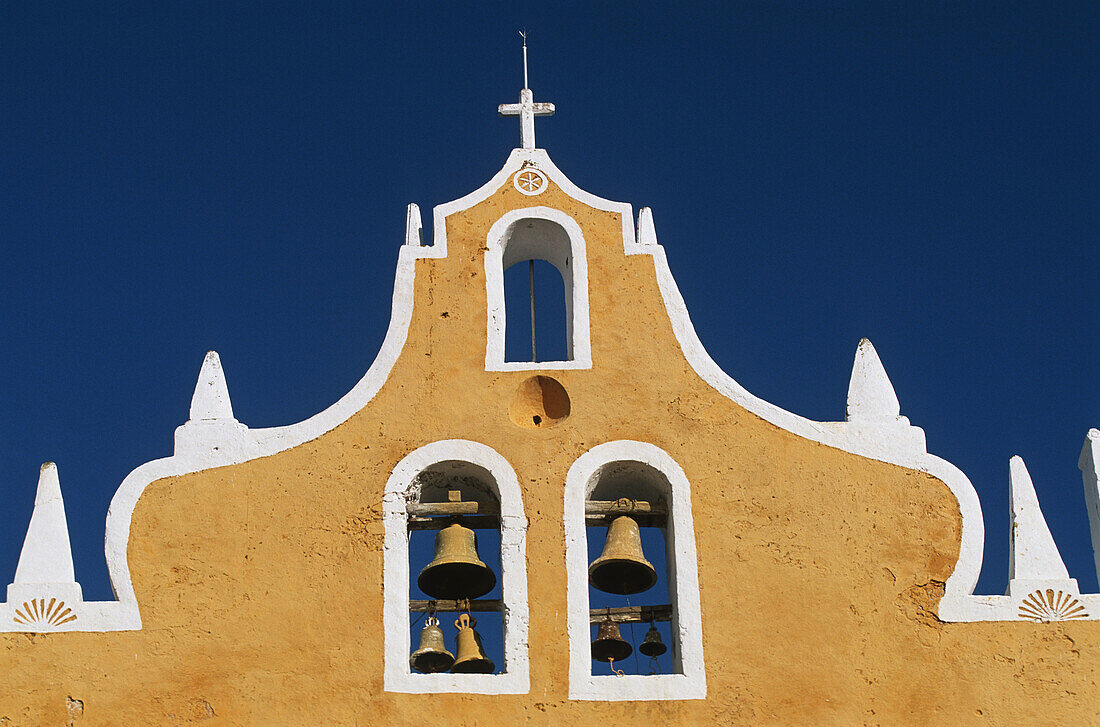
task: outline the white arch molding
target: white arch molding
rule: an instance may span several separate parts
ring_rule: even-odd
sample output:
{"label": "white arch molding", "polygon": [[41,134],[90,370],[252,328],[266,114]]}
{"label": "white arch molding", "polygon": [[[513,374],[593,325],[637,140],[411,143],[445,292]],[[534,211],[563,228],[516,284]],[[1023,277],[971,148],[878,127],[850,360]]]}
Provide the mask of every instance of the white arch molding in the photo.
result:
{"label": "white arch molding", "polygon": [[[503,457],[490,447],[473,441],[453,439],[430,443],[411,452],[398,463],[387,482],[383,498],[384,545],[383,568],[384,690],[392,692],[423,693],[525,694],[529,692],[528,613],[525,536],[527,527],[519,484],[513,469]],[[409,665],[409,656],[412,651],[409,628],[409,543],[407,523],[407,503],[416,495],[416,477],[433,465],[445,462],[460,462],[474,465],[488,472],[492,478],[500,504],[501,581],[502,585],[504,644],[504,674],[413,674]]]}
{"label": "white arch molding", "polygon": [[[651,444],[626,439],[597,445],[577,459],[569,470],[565,484],[564,525],[566,541],[567,593],[567,625],[569,645],[569,695],[571,699],[608,701],[704,699],[706,693],[696,549],[691,508],[690,485],[681,467],[663,450]],[[665,536],[668,574],[668,590],[673,612],[673,637],[672,654],[677,673],[650,675],[593,675],[591,667],[587,535],[585,521],[585,501],[596,485],[602,468],[613,463],[637,463],[660,473],[668,483],[667,492],[669,513]]]}
{"label": "white arch molding", "polygon": [[[541,206],[511,210],[495,222],[488,233],[484,260],[486,276],[487,311],[487,340],[485,366],[490,371],[563,369],[591,369],[591,363],[586,245],[580,227],[572,217],[558,210]],[[562,276],[565,290],[568,361],[512,362],[505,359],[505,314],[504,271],[509,265],[528,259],[542,259],[553,265]],[[568,239],[568,246],[549,244],[541,246],[525,241],[512,241],[513,231],[522,220],[539,220],[552,223],[563,230]]]}

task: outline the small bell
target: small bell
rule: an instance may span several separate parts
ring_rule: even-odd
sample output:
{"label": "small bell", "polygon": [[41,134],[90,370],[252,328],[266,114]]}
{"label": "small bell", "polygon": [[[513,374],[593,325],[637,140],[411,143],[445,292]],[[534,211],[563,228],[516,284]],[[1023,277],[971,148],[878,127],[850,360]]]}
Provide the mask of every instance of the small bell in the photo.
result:
{"label": "small bell", "polygon": [[470,599],[479,597],[491,591],[497,582],[493,571],[478,557],[476,535],[474,531],[456,523],[440,530],[436,535],[434,559],[419,573],[417,584],[421,591],[433,598],[440,599]]}
{"label": "small bell", "polygon": [[663,643],[660,633],[652,623],[644,638],[643,642],[639,646],[639,652],[644,655],[651,658],[663,655],[667,650],[667,646]]}
{"label": "small bell", "polygon": [[473,627],[476,626],[476,619],[471,618],[468,614],[463,614],[454,622],[458,632],[456,639],[456,658],[451,669],[451,673],[474,673],[491,674],[495,669],[495,664],[485,655],[482,645],[480,636]]}
{"label": "small bell", "polygon": [[433,616],[428,616],[420,637],[420,647],[410,656],[410,665],[412,669],[424,673],[435,673],[445,671],[451,667],[455,660],[454,656],[445,648],[444,635],[438,624],[438,619]]}
{"label": "small bell", "polygon": [[635,520],[628,516],[618,516],[608,527],[605,545],[600,557],[591,563],[589,570],[590,584],[599,591],[620,595],[629,595],[639,593],[649,589],[657,582],[657,574],[652,564],[647,561],[643,554],[639,527]]}
{"label": "small bell", "polygon": [[593,659],[606,662],[620,661],[630,656],[633,650],[629,642],[622,638],[618,625],[609,618],[599,624],[596,640],[592,641],[591,650]]}

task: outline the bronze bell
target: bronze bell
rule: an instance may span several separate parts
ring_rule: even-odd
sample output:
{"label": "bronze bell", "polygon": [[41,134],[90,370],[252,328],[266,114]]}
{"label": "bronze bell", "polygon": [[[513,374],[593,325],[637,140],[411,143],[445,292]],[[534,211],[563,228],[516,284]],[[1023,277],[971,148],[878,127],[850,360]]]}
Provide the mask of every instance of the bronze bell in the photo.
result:
{"label": "bronze bell", "polygon": [[639,647],[639,652],[648,657],[657,657],[662,655],[667,651],[667,647],[663,642],[659,632],[654,625],[651,624],[644,638],[643,642]]}
{"label": "bronze bell", "polygon": [[454,656],[445,648],[444,635],[438,624],[438,619],[431,615],[427,620],[420,637],[420,647],[410,656],[410,665],[412,669],[424,673],[435,673],[445,671],[451,667],[455,660]]}
{"label": "bronze bell", "polygon": [[456,652],[457,656],[451,669],[451,673],[481,673],[486,674],[493,673],[495,667],[492,661],[485,655],[482,645],[480,636],[473,627],[476,625],[476,619],[471,618],[468,614],[463,614],[454,622],[458,632],[456,639]]}
{"label": "bronze bell", "polygon": [[441,530],[436,534],[434,559],[419,573],[417,584],[421,591],[433,598],[440,599],[470,599],[479,597],[491,591],[496,583],[496,577],[490,568],[478,558],[476,535],[474,531],[456,523]]}
{"label": "bronze bell", "polygon": [[642,549],[639,526],[634,519],[628,516],[619,516],[609,525],[602,555],[589,566],[589,576],[592,587],[604,592],[620,595],[628,595],[642,592],[652,587],[657,581],[657,575],[653,566],[646,560]]}
{"label": "bronze bell", "polygon": [[599,624],[596,640],[592,641],[591,650],[593,659],[606,662],[620,661],[630,656],[633,650],[629,642],[622,638],[618,625],[609,618]]}

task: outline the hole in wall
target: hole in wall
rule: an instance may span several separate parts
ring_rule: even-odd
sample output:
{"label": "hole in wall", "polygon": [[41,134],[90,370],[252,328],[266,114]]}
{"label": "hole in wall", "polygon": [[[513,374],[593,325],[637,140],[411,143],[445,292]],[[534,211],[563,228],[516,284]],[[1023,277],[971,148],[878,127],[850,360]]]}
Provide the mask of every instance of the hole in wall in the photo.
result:
{"label": "hole in wall", "polygon": [[570,415],[570,402],[567,392],[559,382],[548,376],[537,375],[530,377],[521,383],[514,394],[509,413],[513,423],[524,428],[544,428],[555,425]]}

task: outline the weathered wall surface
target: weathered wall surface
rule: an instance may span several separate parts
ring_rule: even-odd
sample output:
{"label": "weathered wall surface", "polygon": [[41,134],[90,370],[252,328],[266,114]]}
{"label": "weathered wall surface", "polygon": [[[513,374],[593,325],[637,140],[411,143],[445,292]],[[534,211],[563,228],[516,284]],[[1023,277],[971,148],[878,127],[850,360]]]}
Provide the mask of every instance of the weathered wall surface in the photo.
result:
{"label": "weathered wall surface", "polygon": [[[406,346],[387,383],[365,409],[322,437],[274,456],[151,484],[134,512],[128,556],[145,627],[139,632],[0,635],[0,725],[163,725],[678,724],[792,725],[1097,724],[1100,720],[1100,622],[941,624],[934,615],[939,594],[959,552],[960,515],[947,486],[928,475],[847,454],[784,432],[740,408],[697,379],[677,347],[657,288],[650,256],[624,256],[618,215],[587,208],[552,187],[533,201],[508,186],[467,213],[448,219],[449,257],[417,262],[415,311]],[[528,519],[531,691],[523,696],[412,695],[383,692],[381,492],[394,464],[420,445],[452,437],[484,442],[506,458],[518,474]],[[676,458],[690,480],[698,552],[708,696],[701,701],[600,703],[569,700],[562,487],[570,464],[592,446],[615,439],[650,441]],[[536,204],[562,209],[581,225],[588,247],[593,369],[549,372],[568,391],[571,413],[554,427],[533,429],[513,424],[509,409],[529,372],[484,372],[486,308],[482,254],[488,228],[505,210]]]}

